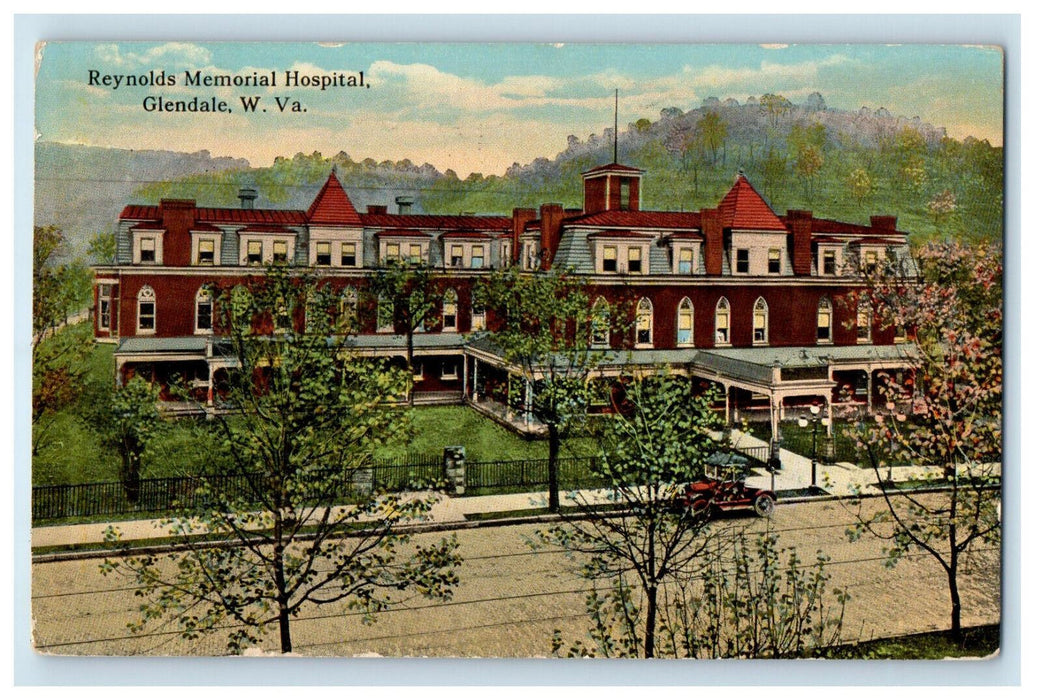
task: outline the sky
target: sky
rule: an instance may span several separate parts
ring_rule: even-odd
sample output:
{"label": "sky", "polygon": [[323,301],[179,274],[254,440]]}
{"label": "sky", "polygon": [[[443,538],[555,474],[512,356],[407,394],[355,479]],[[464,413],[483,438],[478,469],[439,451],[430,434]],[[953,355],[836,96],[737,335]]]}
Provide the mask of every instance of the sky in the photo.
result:
{"label": "sky", "polygon": [[[552,158],[566,147],[568,135],[600,134],[613,123],[614,89],[619,89],[619,127],[643,118],[655,120],[664,107],[693,109],[709,96],[739,99],[775,92],[801,104],[811,92],[821,92],[828,106],[851,110],[884,107],[896,116],[918,117],[960,139],[972,135],[998,145],[1003,142],[1002,51],[992,47],[942,45],[396,44],[51,42],[37,48],[36,127],[38,140],[121,148],[170,150],[245,158],[258,167],[270,165],[276,157],[318,151],[327,156],[343,151],[355,159],[428,161],[440,170],[451,168],[462,177],[470,173],[501,174],[515,162],[525,164],[538,157]],[[194,113],[145,110],[147,99],[170,101],[225,101],[230,113]],[[275,86],[186,86],[186,74],[204,76],[275,76]],[[321,79],[353,78],[368,87],[307,87],[286,85],[286,71]],[[175,85],[128,86],[126,76],[160,76],[175,79]],[[244,109],[241,98],[261,97],[254,112]]]}

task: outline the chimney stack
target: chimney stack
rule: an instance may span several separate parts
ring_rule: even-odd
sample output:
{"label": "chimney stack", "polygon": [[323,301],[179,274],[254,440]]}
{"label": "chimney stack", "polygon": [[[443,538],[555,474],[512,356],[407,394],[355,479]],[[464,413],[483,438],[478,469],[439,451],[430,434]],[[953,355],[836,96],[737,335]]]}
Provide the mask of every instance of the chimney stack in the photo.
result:
{"label": "chimney stack", "polygon": [[238,195],[240,202],[241,209],[254,209],[254,202],[258,196],[258,192],[256,188],[248,186],[240,188]]}
{"label": "chimney stack", "polygon": [[786,216],[788,226],[792,233],[792,259],[793,271],[795,275],[810,276],[812,269],[812,255],[811,234],[812,212],[805,210],[788,210]]}
{"label": "chimney stack", "polygon": [[512,245],[512,263],[517,264],[520,258],[520,239],[523,233],[526,224],[537,219],[538,215],[536,210],[531,208],[513,208],[511,237]]}
{"label": "chimney stack", "polygon": [[367,213],[375,215],[387,215],[387,205],[371,205],[373,204],[367,206]]}
{"label": "chimney stack", "polygon": [[555,203],[541,204],[539,215],[540,225],[540,246],[542,258],[541,270],[549,270],[556,254],[561,237],[562,222],[565,216],[564,208],[561,204]]}
{"label": "chimney stack", "polygon": [[409,214],[415,198],[411,196],[396,196],[395,201],[398,207],[398,214]]}
{"label": "chimney stack", "polygon": [[880,229],[887,232],[896,232],[896,216],[880,215],[870,216],[871,227],[874,229]]}
{"label": "chimney stack", "polygon": [[700,213],[702,230],[705,242],[705,266],[706,274],[712,276],[722,276],[723,248],[723,229],[719,210],[715,209],[702,209]]}

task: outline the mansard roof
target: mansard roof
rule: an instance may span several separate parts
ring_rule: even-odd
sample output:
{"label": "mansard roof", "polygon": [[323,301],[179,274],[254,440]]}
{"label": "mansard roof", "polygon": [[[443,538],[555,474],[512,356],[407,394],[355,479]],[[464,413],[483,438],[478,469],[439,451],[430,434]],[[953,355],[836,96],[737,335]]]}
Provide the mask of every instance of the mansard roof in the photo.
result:
{"label": "mansard roof", "polygon": [[336,176],[335,171],[332,171],[307,212],[308,223],[324,225],[338,225],[361,226],[363,221]]}
{"label": "mansard roof", "polygon": [[[234,208],[194,207],[194,222],[204,222],[212,224],[245,224],[302,225],[306,223],[306,213],[298,210],[249,209]],[[162,205],[126,205],[120,215],[120,220],[138,220],[153,221],[158,223],[162,221]]]}
{"label": "mansard roof", "polygon": [[641,211],[625,210],[608,210],[565,219],[565,225],[582,226],[615,227],[631,229],[645,228],[659,230],[682,229],[698,229],[701,224],[701,214],[696,212]]}
{"label": "mansard roof", "polygon": [[451,230],[507,230],[511,228],[512,222],[511,217],[497,216],[450,215],[422,214],[382,214],[366,213],[361,215],[361,221],[365,227],[388,229],[397,228]]}
{"label": "mansard roof", "polygon": [[739,174],[732,188],[721,201],[719,207],[723,228],[746,230],[788,231],[787,227],[767,204],[760,194],[756,191],[743,174]]}

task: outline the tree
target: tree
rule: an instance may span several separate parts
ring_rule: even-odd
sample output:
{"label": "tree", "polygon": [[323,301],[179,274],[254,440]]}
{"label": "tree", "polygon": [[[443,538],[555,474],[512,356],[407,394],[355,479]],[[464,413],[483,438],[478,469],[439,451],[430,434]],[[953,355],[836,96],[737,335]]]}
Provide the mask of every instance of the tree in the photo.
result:
{"label": "tree", "polygon": [[788,175],[788,158],[770,146],[766,157],[761,165],[764,186],[768,198],[773,201],[777,194],[778,188],[784,186]]}
{"label": "tree", "polygon": [[[406,365],[414,372],[414,333],[431,320],[431,316],[442,302],[442,292],[436,282],[429,266],[409,263],[397,260],[390,260],[368,276],[368,290],[377,300],[378,326],[381,321],[379,304],[383,303],[390,309],[393,324],[404,331],[406,339]],[[411,384],[407,395],[411,406],[414,398]]]}
{"label": "tree", "polygon": [[95,407],[91,414],[90,422],[98,432],[104,443],[114,448],[121,457],[120,478],[129,503],[137,503],[140,491],[142,461],[148,447],[161,431],[164,425],[157,405],[159,390],[143,378],[134,376],[121,387],[114,389],[100,406]]}
{"label": "tree", "polygon": [[510,408],[522,415],[532,417],[547,427],[549,455],[549,508],[553,513],[559,511],[558,458],[563,438],[575,427],[585,422],[595,386],[589,380],[605,352],[590,349],[594,330],[607,336],[618,324],[610,307],[604,305],[595,309],[587,295],[585,280],[555,268],[545,272],[530,274],[511,268],[493,273],[476,288],[476,297],[489,313],[490,342],[500,351],[509,371],[521,379],[521,385],[512,382],[508,398]]}
{"label": "tree", "polygon": [[807,198],[813,197],[814,191],[813,183],[816,176],[824,164],[824,158],[820,149],[810,145],[806,145],[801,148],[797,156],[795,167],[798,176],[803,180]]}
{"label": "tree", "polygon": [[[930,243],[918,255],[918,277],[910,277],[907,270],[894,269],[871,279],[865,295],[881,326],[899,329],[908,335],[905,358],[914,373],[885,377],[882,388],[886,407],[854,432],[875,473],[875,482],[887,506],[877,517],[861,518],[850,534],[854,539],[867,532],[888,541],[889,566],[914,549],[925,553],[939,564],[946,573],[951,604],[951,635],[958,641],[962,636],[959,576],[961,562],[984,545],[996,543],[1000,533],[997,489],[1002,450],[1002,354],[1003,332],[1001,253],[993,246],[970,247],[959,243]],[[941,492],[931,495],[896,488],[887,476],[894,464],[918,467]],[[884,458],[878,446],[891,445]]]}
{"label": "tree", "polygon": [[[219,326],[227,335],[229,357],[237,364],[218,396],[218,411],[212,419],[232,472],[217,473],[204,462],[198,475],[199,488],[187,499],[183,511],[166,522],[178,549],[168,554],[145,554],[106,560],[102,572],[120,571],[134,577],[143,601],[135,631],[155,621],[171,620],[187,639],[227,629],[228,650],[239,652],[276,626],[282,652],[293,651],[290,621],[307,606],[341,602],[371,618],[411,593],[442,600],[451,596],[459,560],[454,539],[444,538],[428,545],[414,544],[398,526],[425,517],[433,500],[419,494],[379,494],[365,465],[372,450],[397,438],[408,414],[394,404],[409,383],[406,373],[351,353],[343,336],[335,334],[337,301],[329,288],[273,267],[264,278],[218,295]],[[118,531],[112,528],[108,539],[118,542]]]}
{"label": "tree", "polygon": [[764,94],[759,101],[761,113],[765,114],[768,118],[770,125],[776,127],[780,117],[790,112],[793,107],[792,103],[785,97],[771,93],[772,94]]}
{"label": "tree", "polygon": [[703,153],[707,152],[712,154],[712,164],[716,163],[718,149],[722,148],[728,135],[727,125],[716,111],[707,111],[696,125],[697,141]]}
{"label": "tree", "polygon": [[[663,374],[625,381],[625,400],[616,404],[617,412],[605,418],[596,434],[601,454],[591,462],[591,471],[606,484],[609,502],[619,508],[618,513],[596,512],[604,506],[575,495],[588,517],[542,531],[541,540],[583,557],[581,575],[590,581],[615,581],[614,604],[633,605],[628,581],[634,579],[641,598],[634,611],[644,618],[631,626],[632,639],[641,643],[625,646],[628,651],[649,658],[657,655],[660,608],[668,607],[676,586],[696,576],[702,558],[713,542],[703,533],[708,517],[708,507],[691,511],[677,506],[687,484],[701,476],[710,456],[727,448],[723,420],[712,408],[715,396],[709,391],[695,397],[689,380]],[[595,595],[598,607],[605,601]]]}
{"label": "tree", "polygon": [[855,198],[859,205],[862,205],[865,199],[871,194],[873,187],[873,181],[868,171],[863,168],[857,168],[851,171],[847,178],[847,184],[851,195]]}
{"label": "tree", "polygon": [[117,250],[115,234],[110,232],[106,233],[99,232],[94,234],[91,238],[88,245],[88,254],[95,263],[101,265],[114,264]]}

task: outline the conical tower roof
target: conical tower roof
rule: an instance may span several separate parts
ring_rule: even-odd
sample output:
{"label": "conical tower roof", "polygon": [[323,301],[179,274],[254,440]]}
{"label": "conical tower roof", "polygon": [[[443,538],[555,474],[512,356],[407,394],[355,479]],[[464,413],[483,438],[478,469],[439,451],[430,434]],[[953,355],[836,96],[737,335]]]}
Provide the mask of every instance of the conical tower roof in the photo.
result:
{"label": "conical tower roof", "polygon": [[719,206],[723,227],[744,230],[768,230],[787,231],[786,227],[741,172],[737,177],[734,185],[721,201]]}
{"label": "conical tower roof", "polygon": [[362,226],[362,220],[336,175],[334,170],[330,174],[307,212],[308,223],[330,225],[345,225]]}

